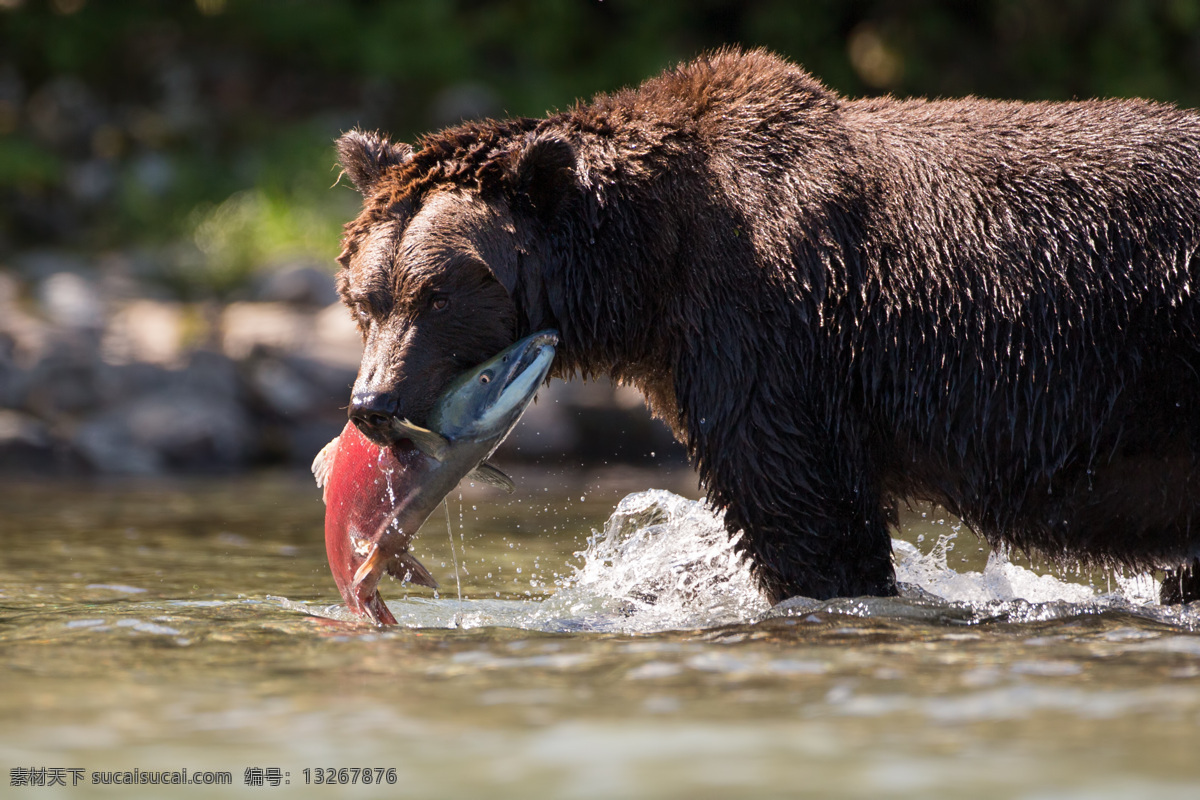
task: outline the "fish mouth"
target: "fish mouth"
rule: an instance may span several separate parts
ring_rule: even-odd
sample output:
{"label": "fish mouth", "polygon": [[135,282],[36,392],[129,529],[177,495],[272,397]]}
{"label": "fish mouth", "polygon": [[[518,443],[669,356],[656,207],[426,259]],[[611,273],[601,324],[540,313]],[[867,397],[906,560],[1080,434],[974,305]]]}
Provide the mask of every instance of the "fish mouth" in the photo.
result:
{"label": "fish mouth", "polygon": [[556,352],[555,348],[559,340],[558,331],[546,330],[529,335],[511,352],[501,357],[499,384],[489,408],[480,418],[489,420],[498,427],[507,427],[513,414],[519,415],[533,398],[539,386],[548,373]]}
{"label": "fish mouth", "polygon": [[[541,359],[545,357],[547,353],[547,348],[553,348],[559,343],[559,336],[557,332],[552,330],[544,330],[528,336],[523,347],[516,353],[508,357],[516,360],[507,371],[501,386],[501,393],[503,393]],[[553,349],[548,355],[553,358]]]}

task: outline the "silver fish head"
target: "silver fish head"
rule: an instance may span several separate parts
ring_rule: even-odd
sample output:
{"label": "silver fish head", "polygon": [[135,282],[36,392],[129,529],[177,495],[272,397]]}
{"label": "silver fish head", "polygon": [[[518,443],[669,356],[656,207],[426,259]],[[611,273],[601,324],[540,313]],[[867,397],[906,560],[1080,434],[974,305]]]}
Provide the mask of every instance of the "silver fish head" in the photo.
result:
{"label": "silver fish head", "polygon": [[444,391],[430,416],[429,427],[451,440],[466,438],[481,440],[503,437],[513,427],[533,398],[548,373],[554,357],[558,336],[557,331],[547,330],[535,333],[518,341],[487,361],[459,375]]}

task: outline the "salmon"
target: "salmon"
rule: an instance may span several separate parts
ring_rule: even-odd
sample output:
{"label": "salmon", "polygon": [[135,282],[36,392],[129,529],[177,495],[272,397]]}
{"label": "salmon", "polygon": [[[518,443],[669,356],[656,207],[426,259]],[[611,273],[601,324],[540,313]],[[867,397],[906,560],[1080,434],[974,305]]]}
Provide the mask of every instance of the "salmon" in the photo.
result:
{"label": "salmon", "polygon": [[398,418],[391,422],[397,441],[388,447],[374,444],[351,423],[315,457],[312,469],[326,504],[325,535],[327,555],[334,580],[349,610],[380,625],[397,624],[377,589],[384,573],[411,583],[436,588],[436,581],[408,550],[421,524],[466,475],[512,492],[512,480],[486,461],[519,420],[548,374],[555,352],[557,332],[543,331],[521,339],[488,361],[461,374],[445,389],[430,412],[427,428]]}

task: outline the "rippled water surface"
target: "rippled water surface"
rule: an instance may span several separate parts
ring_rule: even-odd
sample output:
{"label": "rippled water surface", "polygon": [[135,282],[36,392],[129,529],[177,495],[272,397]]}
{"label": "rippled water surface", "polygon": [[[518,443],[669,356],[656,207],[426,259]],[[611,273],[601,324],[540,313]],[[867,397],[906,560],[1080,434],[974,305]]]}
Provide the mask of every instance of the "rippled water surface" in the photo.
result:
{"label": "rippled water surface", "polygon": [[[386,581],[380,588],[403,626],[382,631],[348,619],[324,563],[320,495],[307,479],[276,476],[147,485],[9,484],[0,489],[0,776],[6,797],[215,796],[211,786],[92,787],[93,771],[229,771],[233,784],[221,795],[489,797],[857,797],[1194,798],[1200,796],[1200,607],[1161,609],[1149,582],[1127,575],[1058,573],[983,554],[976,539],[930,509],[909,512],[896,552],[904,597],[820,603],[798,600],[769,610],[710,514],[679,496],[638,491],[681,482],[677,475],[642,473],[616,481],[520,476],[513,499],[468,489],[425,525],[415,550],[443,586],[439,594]],[[310,783],[328,768],[394,769],[395,785],[316,786]],[[11,788],[16,769],[79,768],[80,786]],[[248,784],[247,768],[277,768],[280,788]]]}

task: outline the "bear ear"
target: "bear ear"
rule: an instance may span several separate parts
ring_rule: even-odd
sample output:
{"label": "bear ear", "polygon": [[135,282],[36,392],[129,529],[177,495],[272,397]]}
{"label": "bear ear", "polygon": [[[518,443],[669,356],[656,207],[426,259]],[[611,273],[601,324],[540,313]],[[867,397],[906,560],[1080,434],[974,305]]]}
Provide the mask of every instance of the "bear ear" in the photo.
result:
{"label": "bear ear", "polygon": [[576,175],[577,155],[575,149],[569,142],[555,134],[542,134],[530,138],[515,152],[510,163],[509,176],[510,186],[517,197],[529,203],[538,217],[547,221],[559,209],[576,185]]}
{"label": "bear ear", "polygon": [[366,195],[388,167],[406,162],[412,157],[413,151],[410,145],[403,143],[392,143],[378,134],[353,130],[344,134],[337,140],[336,144],[340,165],[360,193]]}

